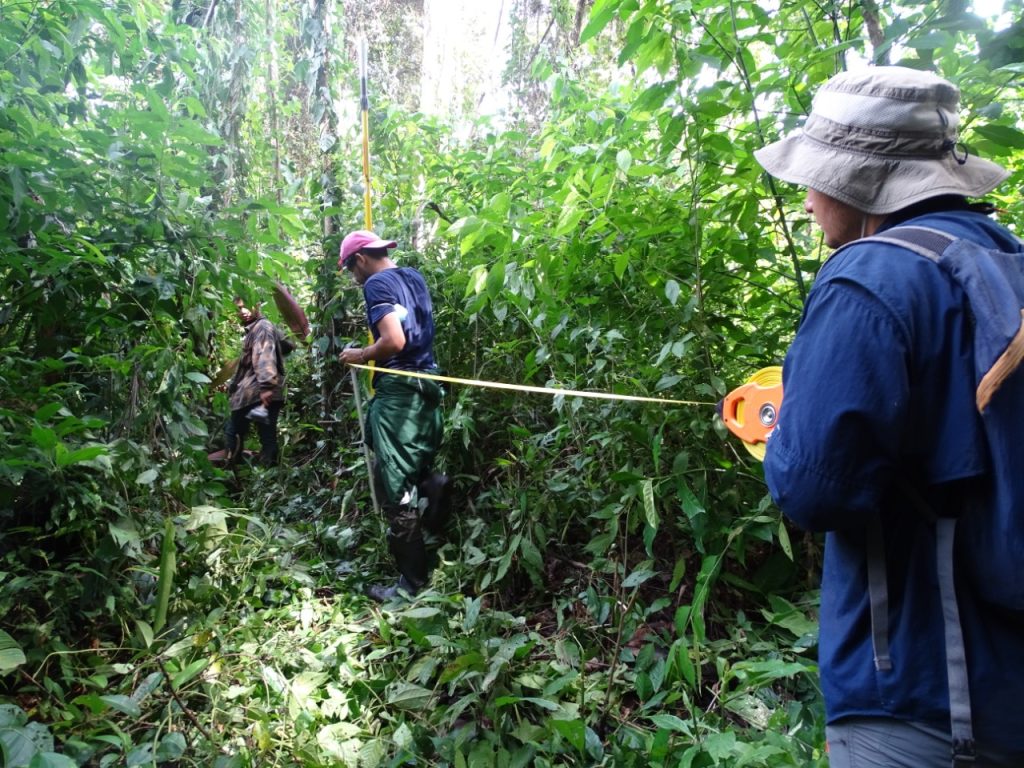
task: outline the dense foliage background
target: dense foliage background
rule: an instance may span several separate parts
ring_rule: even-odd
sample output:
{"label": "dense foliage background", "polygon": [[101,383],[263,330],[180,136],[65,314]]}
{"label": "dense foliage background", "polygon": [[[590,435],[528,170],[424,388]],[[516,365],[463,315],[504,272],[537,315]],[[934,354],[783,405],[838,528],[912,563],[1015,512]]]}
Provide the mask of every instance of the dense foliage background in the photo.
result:
{"label": "dense foliage background", "polygon": [[[763,177],[751,152],[799,123],[817,86],[840,69],[873,61],[932,68],[962,86],[964,144],[1014,171],[993,197],[1009,227],[1024,228],[1023,19],[1018,3],[997,24],[959,0],[902,4],[672,0],[510,0],[504,112],[475,117],[473,82],[462,83],[460,107],[441,117],[418,112],[426,1],[301,0],[0,0],[0,748],[5,766],[759,765],[824,765],[822,711],[814,661],[819,540],[788,527],[765,494],[759,465],[716,423],[711,405],[760,367],[780,362],[824,250],[794,190]],[[339,234],[363,224],[355,45],[358,34],[370,35],[374,229],[400,241],[399,259],[422,269],[435,294],[441,365],[454,376],[691,400],[695,405],[667,407],[449,387],[444,467],[459,483],[457,526],[440,546],[432,588],[413,604],[379,609],[360,595],[363,585],[391,573],[369,499],[348,372],[334,361],[339,345],[364,336],[360,295],[334,271]],[[209,462],[228,409],[219,374],[240,348],[231,297],[267,300],[279,281],[306,305],[314,336],[291,357],[282,467],[228,474]]]}

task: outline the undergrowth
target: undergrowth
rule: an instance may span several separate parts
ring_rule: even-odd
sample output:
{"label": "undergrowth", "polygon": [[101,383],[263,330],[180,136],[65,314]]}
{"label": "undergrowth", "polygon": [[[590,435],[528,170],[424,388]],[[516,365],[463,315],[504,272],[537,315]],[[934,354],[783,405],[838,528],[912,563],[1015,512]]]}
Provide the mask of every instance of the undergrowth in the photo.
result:
{"label": "undergrowth", "polygon": [[[157,631],[150,622],[156,596],[158,537],[139,543],[154,555],[148,566],[134,565],[136,611],[122,609],[120,638],[49,636],[5,682],[7,695],[0,711],[0,734],[9,766],[360,766],[824,766],[820,696],[815,686],[813,595],[788,600],[748,594],[753,584],[720,568],[717,579],[685,567],[681,579],[663,571],[657,555],[624,565],[613,547],[594,558],[595,520],[582,521],[581,530],[550,533],[523,547],[545,518],[525,489],[461,476],[459,511],[446,539],[437,541],[432,586],[411,602],[377,606],[361,594],[368,583],[393,577],[383,553],[383,526],[369,507],[357,459],[332,487],[314,467],[241,470],[220,504],[195,505],[174,518],[176,570],[167,626]],[[771,518],[762,511],[751,516],[750,527]],[[694,592],[707,591],[696,614]],[[603,507],[594,520],[610,517]]]}

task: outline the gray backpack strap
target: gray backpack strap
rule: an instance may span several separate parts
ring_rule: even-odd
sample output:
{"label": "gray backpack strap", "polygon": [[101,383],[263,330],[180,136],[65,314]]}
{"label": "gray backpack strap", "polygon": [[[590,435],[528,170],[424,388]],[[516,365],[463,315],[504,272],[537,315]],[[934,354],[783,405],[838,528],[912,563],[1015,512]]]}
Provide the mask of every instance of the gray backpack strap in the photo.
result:
{"label": "gray backpack strap", "polygon": [[919,254],[934,261],[938,261],[945,249],[956,241],[956,237],[950,234],[934,228],[917,226],[899,226],[878,235],[873,235],[857,242],[869,241],[886,243],[900,246]]}
{"label": "gray backpack strap", "polygon": [[889,648],[888,600],[887,573],[883,533],[880,516],[874,515],[868,525],[867,534],[867,573],[869,597],[871,636],[875,668],[879,671],[888,671],[892,669],[892,665]]}
{"label": "gray backpack strap", "polygon": [[[901,482],[898,487],[909,500],[915,512],[933,525],[936,533],[936,569],[943,620],[951,730],[951,763],[954,768],[962,768],[975,762],[975,751],[966,654],[955,587],[954,548],[957,518],[937,518],[923,495],[910,482]],[[883,532],[880,515],[875,515],[868,524],[867,565],[870,606],[871,632],[876,668],[880,671],[893,668],[888,653],[888,602]]]}
{"label": "gray backpack strap", "polygon": [[945,645],[951,727],[952,753],[952,764],[954,768],[975,763],[975,746],[973,736],[970,697],[966,655],[955,589],[954,570],[954,547],[956,518],[939,518],[936,522],[936,550],[937,570],[945,633]]}

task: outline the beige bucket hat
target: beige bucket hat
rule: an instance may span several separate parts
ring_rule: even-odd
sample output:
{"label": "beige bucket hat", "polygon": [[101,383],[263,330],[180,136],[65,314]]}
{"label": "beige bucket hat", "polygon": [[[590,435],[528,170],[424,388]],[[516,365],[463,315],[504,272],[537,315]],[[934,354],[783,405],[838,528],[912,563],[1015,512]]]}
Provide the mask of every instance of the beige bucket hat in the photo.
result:
{"label": "beige bucket hat", "polygon": [[788,182],[808,187],[871,214],[887,214],[928,198],[951,193],[975,198],[989,193],[1010,174],[1007,170],[989,161],[968,154],[957,142],[959,90],[956,86],[932,73],[901,67],[871,67],[836,75],[818,90],[802,130],[754,152],[756,158],[769,174]]}

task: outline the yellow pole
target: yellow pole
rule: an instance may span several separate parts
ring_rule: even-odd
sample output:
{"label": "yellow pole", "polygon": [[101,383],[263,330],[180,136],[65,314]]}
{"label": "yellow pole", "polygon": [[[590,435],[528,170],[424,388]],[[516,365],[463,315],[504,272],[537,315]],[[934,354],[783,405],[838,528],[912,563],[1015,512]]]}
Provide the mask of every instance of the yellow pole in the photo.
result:
{"label": "yellow pole", "polygon": [[[362,148],[364,195],[364,221],[366,230],[372,230],[369,148],[369,122],[368,117],[369,107],[367,85],[367,47],[366,38],[361,38],[359,48],[360,90],[360,105],[362,121]],[[373,473],[373,465],[366,437],[366,427],[358,379],[355,368],[350,368],[350,373],[361,433],[364,458],[367,470],[372,504],[377,515],[382,514]],[[372,378],[373,374],[372,367],[367,376],[367,383],[370,395],[373,396]],[[368,345],[373,343],[372,332],[368,331]]]}
{"label": "yellow pole", "polygon": [[369,148],[369,123],[368,116],[369,108],[367,82],[368,78],[367,51],[366,39],[362,38],[360,42],[359,58],[360,76],[360,103],[362,123],[362,148],[364,195],[364,217],[365,229],[372,230]]}
{"label": "yellow pole", "polygon": [[[371,187],[370,182],[369,125],[368,115],[369,111],[368,90],[368,55],[366,38],[361,38],[359,46],[360,96],[360,102],[362,129],[362,151],[364,194],[364,222],[366,230],[372,230]],[[373,344],[372,332],[368,332],[368,344]],[[372,382],[372,369],[368,375],[368,382]],[[368,383],[369,391],[373,393],[372,383]],[[373,367],[372,360],[369,367]]]}

